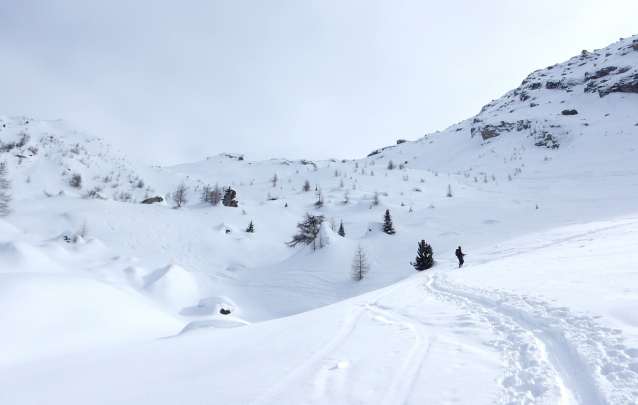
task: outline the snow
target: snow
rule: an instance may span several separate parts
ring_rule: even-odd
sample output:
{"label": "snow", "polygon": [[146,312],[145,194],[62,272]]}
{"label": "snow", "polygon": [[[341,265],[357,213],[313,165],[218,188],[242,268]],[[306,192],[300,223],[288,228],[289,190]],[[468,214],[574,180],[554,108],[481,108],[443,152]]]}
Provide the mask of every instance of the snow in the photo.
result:
{"label": "snow", "polygon": [[0,364],[4,367],[61,355],[80,352],[102,346],[141,340],[155,339],[179,331],[181,324],[177,320],[147,304],[105,284],[88,278],[30,272],[0,274],[0,319],[3,326],[0,332],[0,339],[3,349],[0,355]]}
{"label": "snow", "polygon": [[[173,404],[177,403],[342,404],[363,403],[638,404],[638,272],[635,265],[638,254],[637,93],[587,93],[585,75],[607,66],[633,66],[630,70],[597,85],[615,85],[636,70],[638,52],[628,51],[638,36],[597,52],[531,74],[528,82],[566,79],[573,91],[521,87],[490,103],[480,114],[441,132],[389,147],[363,159],[310,162],[279,159],[255,162],[237,153],[222,153],[202,161],[166,168],[150,167],[129,158],[67,122],[0,117],[2,145],[31,136],[24,145],[0,154],[8,162],[14,213],[0,221],[0,402],[11,404]],[[322,248],[286,246],[306,210],[327,217],[321,231]],[[237,190],[238,209],[198,202],[202,186],[217,184]],[[422,239],[433,246],[435,267],[418,273],[410,264]],[[472,128],[522,120],[533,123],[484,140]],[[350,262],[359,243],[372,267],[359,283],[350,278]],[[182,180],[189,188],[187,206],[174,210],[167,196]],[[551,132],[559,147],[536,145],[541,131]],[[382,233],[383,214],[390,209],[396,234]],[[68,183],[73,172],[82,174],[83,184],[79,191]],[[460,244],[467,255],[460,269],[453,252]],[[150,196],[165,196],[166,201],[149,205],[138,203]],[[315,188],[322,188],[325,204],[316,208]],[[388,160],[406,168],[387,170]],[[577,109],[579,115],[561,115],[564,109]],[[311,192],[301,191],[305,179],[311,183]],[[335,233],[343,220],[345,238]],[[98,186],[101,199],[88,194]],[[252,220],[256,233],[244,232]],[[519,97],[523,90],[535,99]]]}

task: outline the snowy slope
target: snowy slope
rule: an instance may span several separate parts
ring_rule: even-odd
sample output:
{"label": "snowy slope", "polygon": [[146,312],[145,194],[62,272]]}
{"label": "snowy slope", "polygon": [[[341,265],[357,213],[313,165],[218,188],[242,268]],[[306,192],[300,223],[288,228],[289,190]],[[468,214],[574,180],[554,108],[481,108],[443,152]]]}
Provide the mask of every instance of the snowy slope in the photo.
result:
{"label": "snowy slope", "polygon": [[[199,403],[393,403],[634,404],[638,395],[638,273],[635,269],[638,222],[637,110],[638,35],[531,74],[519,87],[485,106],[478,115],[435,134],[378,150],[362,160],[336,159],[315,162],[280,159],[256,161],[237,153],[223,153],[198,162],[164,168],[150,167],[110,148],[106,142],[62,121],[40,121],[21,117],[0,119],[0,158],[8,163],[15,212],[0,221],[0,371],[0,404]],[[305,211],[325,215],[321,249],[286,247]],[[236,190],[239,208],[199,202],[202,187],[216,184]],[[435,267],[420,274],[410,265],[423,238],[434,247]],[[372,268],[360,283],[352,280],[348,271],[357,245],[363,246]],[[149,205],[138,203],[149,196],[169,197],[182,180],[189,188],[187,205],[174,210],[170,199]],[[390,210],[397,233],[390,236],[380,231],[385,210]],[[465,267],[459,270],[453,252],[460,244],[468,255]],[[74,173],[83,177],[79,188],[69,184]],[[322,207],[315,206],[319,189],[325,199]],[[347,236],[335,233],[342,221]],[[312,186],[308,193],[301,189],[306,179]],[[244,232],[252,220],[256,233]]]}

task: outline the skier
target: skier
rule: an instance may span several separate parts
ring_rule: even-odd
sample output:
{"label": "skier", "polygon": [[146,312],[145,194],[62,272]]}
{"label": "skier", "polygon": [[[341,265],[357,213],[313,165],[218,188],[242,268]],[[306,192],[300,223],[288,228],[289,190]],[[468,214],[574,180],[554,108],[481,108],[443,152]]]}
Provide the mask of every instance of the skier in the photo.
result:
{"label": "skier", "polygon": [[464,262],[463,256],[465,256],[465,255],[462,251],[461,246],[459,246],[457,250],[456,248],[455,254],[457,257],[459,261],[459,268],[463,266]]}

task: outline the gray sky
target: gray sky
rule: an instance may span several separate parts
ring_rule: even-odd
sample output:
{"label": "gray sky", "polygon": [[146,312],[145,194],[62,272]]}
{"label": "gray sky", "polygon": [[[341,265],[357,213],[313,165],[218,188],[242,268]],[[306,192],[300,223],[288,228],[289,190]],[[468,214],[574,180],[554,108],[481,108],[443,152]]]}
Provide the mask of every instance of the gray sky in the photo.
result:
{"label": "gray sky", "polygon": [[111,0],[107,2],[62,0],[52,1],[3,0],[0,4],[0,116],[24,115],[38,119],[68,119],[88,132],[102,137],[122,151],[149,164],[166,165],[196,161],[221,152],[245,153],[250,159],[287,158],[360,158],[377,148],[393,144],[399,137],[413,140],[475,115],[483,105],[519,85],[527,74],[579,54],[584,49],[593,50],[638,33],[638,0],[601,0],[362,1],[232,1]]}

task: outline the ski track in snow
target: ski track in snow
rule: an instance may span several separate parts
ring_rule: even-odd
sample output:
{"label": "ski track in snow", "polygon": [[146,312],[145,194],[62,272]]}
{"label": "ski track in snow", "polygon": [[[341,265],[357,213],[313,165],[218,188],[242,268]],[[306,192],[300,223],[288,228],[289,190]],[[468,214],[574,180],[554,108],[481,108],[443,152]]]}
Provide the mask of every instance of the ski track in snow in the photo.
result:
{"label": "ski track in snow", "polygon": [[401,366],[398,372],[395,373],[392,382],[386,392],[386,394],[380,404],[402,404],[406,402],[409,397],[423,361],[426,356],[432,341],[425,342],[426,338],[423,325],[397,313],[388,308],[384,308],[378,305],[376,301],[367,306],[374,312],[381,314],[406,327],[414,334],[415,340],[411,349],[406,359]]}
{"label": "ski track in snow", "polygon": [[[409,330],[413,336],[413,342],[411,347],[400,364],[396,365],[390,381],[386,380],[387,386],[383,394],[375,402],[382,405],[403,404],[408,401],[415,381],[432,342],[426,339],[425,326],[418,322],[395,312],[391,308],[382,306],[377,302],[394,291],[399,287],[395,287],[387,291],[368,302],[360,305],[354,311],[340,327],[338,333],[309,359],[290,373],[275,386],[260,398],[253,403],[258,404],[270,404],[279,403],[278,398],[286,396],[291,387],[300,383],[312,386],[310,398],[306,398],[302,403],[334,403],[335,398],[329,395],[340,390],[332,388],[331,383],[341,388],[353,383],[346,380],[333,379],[328,376],[327,371],[348,366],[347,362],[335,364],[335,359],[340,357],[335,353],[349,339],[362,319],[383,317],[383,325],[397,326],[403,330]],[[359,401],[353,398],[340,398],[336,401],[340,403],[350,400]],[[387,368],[389,364],[381,364],[378,366]],[[334,365],[328,370],[326,365]]]}
{"label": "ski track in snow", "polygon": [[528,325],[522,325],[516,322],[508,315],[499,310],[498,305],[491,305],[482,297],[467,292],[464,286],[453,284],[446,280],[442,281],[443,277],[429,276],[427,280],[423,285],[424,291],[431,294],[440,300],[452,303],[454,306],[471,314],[479,321],[487,325],[490,330],[496,335],[497,339],[487,343],[503,353],[503,361],[504,373],[499,382],[503,388],[502,396],[494,403],[505,404],[525,404],[534,403],[538,404],[571,403],[567,399],[571,396],[565,388],[563,381],[550,362],[548,356],[548,345],[554,346],[552,342],[545,342],[538,337],[535,328],[530,330]]}
{"label": "ski track in snow", "polygon": [[[428,275],[422,286],[422,290],[471,314],[496,334],[497,340],[488,343],[503,353],[504,375],[499,381],[503,388],[502,395],[496,402],[502,404],[588,404],[638,405],[638,349],[625,346],[621,330],[611,328],[597,322],[590,316],[571,313],[567,307],[556,307],[545,301],[531,297],[482,288],[474,288],[449,280],[450,269],[440,273]],[[624,223],[558,239],[541,246],[516,251],[498,258],[525,253],[630,224]],[[487,259],[476,263],[487,263],[497,259]]]}

